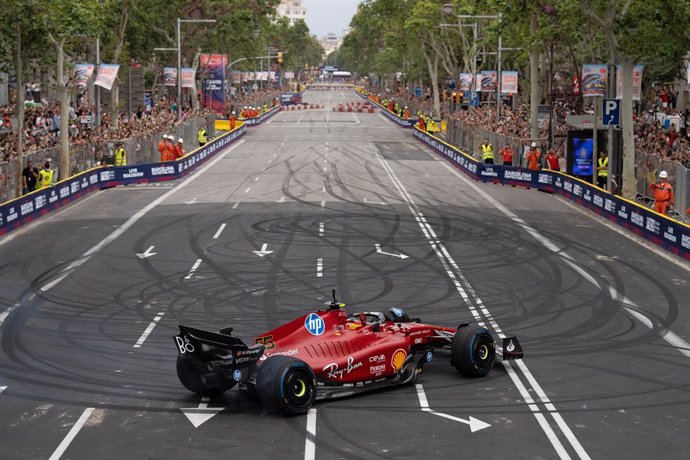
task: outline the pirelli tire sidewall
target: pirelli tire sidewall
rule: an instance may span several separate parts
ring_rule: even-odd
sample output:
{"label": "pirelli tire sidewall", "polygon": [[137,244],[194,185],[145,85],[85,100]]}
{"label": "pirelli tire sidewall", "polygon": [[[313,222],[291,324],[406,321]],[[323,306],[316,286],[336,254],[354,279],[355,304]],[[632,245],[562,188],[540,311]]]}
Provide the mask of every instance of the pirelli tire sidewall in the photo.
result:
{"label": "pirelli tire sidewall", "polygon": [[491,370],[495,361],[496,351],[496,346],[495,341],[487,329],[474,324],[470,324],[462,327],[457,331],[453,339],[451,347],[451,364],[463,375],[469,377],[482,377],[488,374]]}
{"label": "pirelli tire sidewall", "polygon": [[306,414],[313,404],[316,398],[316,377],[310,366],[303,361],[293,357],[280,355],[275,355],[266,359],[258,368],[256,379],[256,388],[259,398],[267,409],[282,412],[289,415],[299,415]]}

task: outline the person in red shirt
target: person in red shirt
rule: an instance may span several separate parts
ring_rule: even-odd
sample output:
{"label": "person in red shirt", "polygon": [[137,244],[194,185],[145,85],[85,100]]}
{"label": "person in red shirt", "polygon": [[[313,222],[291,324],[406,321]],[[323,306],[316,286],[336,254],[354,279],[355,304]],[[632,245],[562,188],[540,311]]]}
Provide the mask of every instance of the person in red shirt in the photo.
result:
{"label": "person in red shirt", "polygon": [[547,168],[553,171],[560,171],[559,159],[555,152],[553,150],[549,150],[547,153],[545,158],[547,163]]}
{"label": "person in red shirt", "polygon": [[183,144],[184,142],[183,138],[179,138],[178,141],[177,145],[174,146],[174,159],[176,159],[180,158],[184,156],[183,148]]}
{"label": "person in red shirt", "polygon": [[530,149],[526,154],[526,159],[528,163],[528,169],[533,170],[538,170],[540,166],[539,160],[540,162],[541,153],[537,147],[536,142],[532,142]]}
{"label": "person in red shirt", "polygon": [[175,159],[175,153],[174,138],[172,135],[168,135],[166,139],[167,141],[164,148],[164,159],[161,160],[163,161],[171,161]]}
{"label": "person in red shirt", "polygon": [[674,207],[674,199],[673,188],[670,183],[667,182],[668,174],[666,171],[662,170],[659,174],[659,180],[656,182],[651,184],[649,188],[654,191],[655,209],[656,212],[666,215],[668,206]]}
{"label": "person in red shirt", "polygon": [[234,111],[233,111],[230,116],[229,119],[230,129],[233,130],[235,129],[236,125],[237,118]]}
{"label": "person in red shirt", "polygon": [[503,165],[506,166],[511,166],[513,165],[513,161],[514,151],[511,145],[510,144],[506,144],[502,150],[500,151],[503,161]]}
{"label": "person in red shirt", "polygon": [[167,136],[168,135],[164,134],[161,139],[158,145],[158,150],[160,154],[160,160],[163,161],[168,161],[164,158],[165,152],[165,148],[167,141]]}

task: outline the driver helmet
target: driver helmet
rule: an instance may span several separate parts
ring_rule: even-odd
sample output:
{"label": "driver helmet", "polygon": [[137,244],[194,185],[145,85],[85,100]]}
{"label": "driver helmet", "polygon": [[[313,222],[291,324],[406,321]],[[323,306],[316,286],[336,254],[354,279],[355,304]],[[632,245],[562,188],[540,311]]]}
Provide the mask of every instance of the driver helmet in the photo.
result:
{"label": "driver helmet", "polygon": [[394,307],[388,310],[388,314],[389,318],[394,322],[408,322],[410,321],[409,317],[402,307]]}

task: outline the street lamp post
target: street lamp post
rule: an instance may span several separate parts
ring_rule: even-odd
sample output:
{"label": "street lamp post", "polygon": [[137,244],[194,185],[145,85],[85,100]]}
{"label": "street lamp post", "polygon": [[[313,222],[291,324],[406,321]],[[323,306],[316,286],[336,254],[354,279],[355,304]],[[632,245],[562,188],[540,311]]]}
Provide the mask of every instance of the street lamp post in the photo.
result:
{"label": "street lamp post", "polygon": [[183,19],[177,18],[176,28],[177,42],[177,116],[177,120],[180,121],[182,114],[182,102],[181,97],[182,97],[181,74],[181,23],[215,23],[217,20],[209,19]]}

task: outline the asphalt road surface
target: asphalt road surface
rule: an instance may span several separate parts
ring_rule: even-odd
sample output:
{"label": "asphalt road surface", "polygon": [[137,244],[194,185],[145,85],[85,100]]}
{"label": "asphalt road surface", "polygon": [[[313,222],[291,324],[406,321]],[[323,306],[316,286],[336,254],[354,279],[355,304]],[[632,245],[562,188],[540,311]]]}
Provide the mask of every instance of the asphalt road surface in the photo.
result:
{"label": "asphalt road surface", "polygon": [[[305,101],[325,104],[325,110],[284,111],[208,162],[196,174],[177,182],[115,188],[97,192],[0,240],[0,458],[24,459],[51,458],[571,458],[681,459],[690,456],[690,272],[687,264],[665,257],[552,194],[472,182],[380,114],[332,112],[333,105],[361,99],[349,92],[306,92]],[[309,416],[291,418],[269,413],[234,389],[216,399],[202,401],[180,385],[175,372],[176,349],[171,338],[180,324],[213,329],[234,326],[234,335],[249,339],[328,301],[333,287],[350,311],[381,310],[400,305],[426,322],[452,325],[475,320],[520,338],[526,354],[524,360],[498,366],[486,379],[464,379],[450,367],[448,357],[439,351],[415,385],[317,404]],[[471,417],[491,426],[473,432],[467,423]],[[253,251],[271,251],[262,258]]]}

